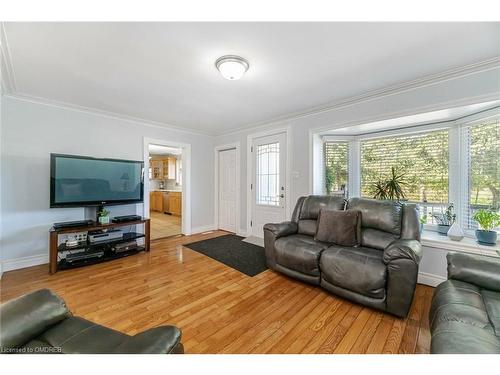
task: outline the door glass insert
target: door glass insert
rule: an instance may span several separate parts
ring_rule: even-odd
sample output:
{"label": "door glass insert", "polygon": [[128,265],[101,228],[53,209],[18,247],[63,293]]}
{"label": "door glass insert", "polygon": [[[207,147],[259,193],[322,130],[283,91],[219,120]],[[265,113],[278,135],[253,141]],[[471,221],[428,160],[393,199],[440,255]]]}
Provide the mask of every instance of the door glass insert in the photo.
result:
{"label": "door glass insert", "polygon": [[279,206],[280,202],[279,183],[279,142],[276,142],[257,146],[256,155],[257,159],[256,166],[256,203],[260,205]]}

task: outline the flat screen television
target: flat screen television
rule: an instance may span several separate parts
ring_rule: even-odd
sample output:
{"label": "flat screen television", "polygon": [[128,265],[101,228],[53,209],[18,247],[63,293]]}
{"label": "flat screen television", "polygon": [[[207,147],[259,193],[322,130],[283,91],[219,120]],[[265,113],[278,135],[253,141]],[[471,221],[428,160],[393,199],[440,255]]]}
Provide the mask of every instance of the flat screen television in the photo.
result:
{"label": "flat screen television", "polygon": [[113,159],[105,159],[82,156],[58,154],[51,154],[50,169],[50,207],[71,207],[94,206],[138,203],[143,202],[144,189],[143,176],[144,163],[140,161]]}

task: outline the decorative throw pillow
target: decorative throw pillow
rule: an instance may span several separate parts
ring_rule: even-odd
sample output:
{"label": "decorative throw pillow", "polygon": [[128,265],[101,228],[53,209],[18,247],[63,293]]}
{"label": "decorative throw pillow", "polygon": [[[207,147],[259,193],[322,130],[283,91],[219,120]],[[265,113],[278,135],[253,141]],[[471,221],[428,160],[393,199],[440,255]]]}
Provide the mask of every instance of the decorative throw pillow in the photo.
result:
{"label": "decorative throw pillow", "polygon": [[348,210],[344,211],[336,210],[321,209],[319,215],[317,229],[314,239],[318,241],[336,244],[343,246],[348,246],[352,247],[360,245],[361,241],[361,211],[355,210]]}

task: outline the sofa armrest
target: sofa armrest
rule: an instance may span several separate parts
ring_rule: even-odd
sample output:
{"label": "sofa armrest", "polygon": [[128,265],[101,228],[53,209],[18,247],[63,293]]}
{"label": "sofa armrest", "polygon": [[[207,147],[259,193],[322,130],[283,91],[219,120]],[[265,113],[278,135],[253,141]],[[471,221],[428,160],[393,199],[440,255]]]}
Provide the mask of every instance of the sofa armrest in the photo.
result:
{"label": "sofa armrest", "polygon": [[61,298],[51,291],[47,289],[42,289],[7,302],[1,305],[0,310],[0,347],[3,352],[7,352],[11,349],[18,348],[42,333],[50,327],[71,316],[71,314],[65,303]]}
{"label": "sofa armrest", "polygon": [[387,264],[395,260],[402,259],[408,259],[413,261],[418,265],[422,256],[422,250],[420,242],[416,240],[396,240],[391,243],[384,249],[383,258],[384,263]]}
{"label": "sofa armrest", "polygon": [[422,254],[422,250],[420,242],[416,240],[395,240],[384,249],[383,256],[383,261],[386,265],[388,274],[386,293],[386,307],[387,311],[397,316],[402,318],[406,317],[410,309],[414,294],[417,281],[419,264]]}
{"label": "sofa armrest", "polygon": [[264,225],[263,229],[268,231],[272,232],[275,237],[275,239],[297,233],[298,229],[298,224],[294,222],[288,221],[287,222],[277,223],[269,223]]}
{"label": "sofa armrest", "polygon": [[458,280],[473,284],[482,288],[500,292],[500,259],[480,255],[454,252],[447,253],[448,271],[448,279]]}
{"label": "sofa armrest", "polygon": [[147,330],[143,332],[131,337],[117,347],[114,351],[114,353],[125,354],[165,354],[174,353],[179,354],[183,352],[181,341],[181,332],[176,326],[162,326]]}

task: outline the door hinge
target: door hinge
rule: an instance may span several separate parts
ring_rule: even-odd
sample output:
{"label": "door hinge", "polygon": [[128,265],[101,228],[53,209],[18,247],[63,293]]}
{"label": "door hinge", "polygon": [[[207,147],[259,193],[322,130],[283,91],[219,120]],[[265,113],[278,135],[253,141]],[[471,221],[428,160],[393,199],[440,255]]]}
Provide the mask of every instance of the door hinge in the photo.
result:
{"label": "door hinge", "polygon": [[251,190],[253,190],[253,184],[251,184]]}
{"label": "door hinge", "polygon": [[253,221],[250,221],[250,226],[253,226]]}
{"label": "door hinge", "polygon": [[251,152],[253,152],[253,146],[251,146]]}

